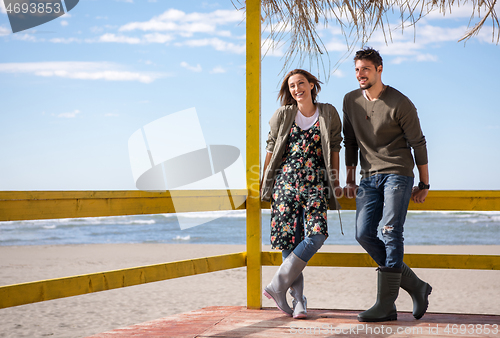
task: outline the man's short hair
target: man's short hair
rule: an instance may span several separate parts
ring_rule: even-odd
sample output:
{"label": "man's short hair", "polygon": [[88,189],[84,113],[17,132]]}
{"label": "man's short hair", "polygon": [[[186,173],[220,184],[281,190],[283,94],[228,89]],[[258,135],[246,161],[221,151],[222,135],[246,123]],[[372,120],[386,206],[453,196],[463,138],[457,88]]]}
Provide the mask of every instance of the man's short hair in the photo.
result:
{"label": "man's short hair", "polygon": [[368,60],[372,62],[375,66],[377,69],[379,66],[383,66],[383,61],[378,51],[370,47],[366,47],[362,49],[357,51],[354,57],[354,62],[358,61],[359,60]]}

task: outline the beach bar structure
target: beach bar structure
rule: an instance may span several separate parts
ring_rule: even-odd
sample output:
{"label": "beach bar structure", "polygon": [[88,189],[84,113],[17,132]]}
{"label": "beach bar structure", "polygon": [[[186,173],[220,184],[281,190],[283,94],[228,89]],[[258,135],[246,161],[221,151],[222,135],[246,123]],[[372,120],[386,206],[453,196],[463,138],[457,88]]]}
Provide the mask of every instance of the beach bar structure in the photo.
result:
{"label": "beach bar structure", "polygon": [[[141,336],[133,331],[160,336],[161,332],[171,337],[206,336],[232,337],[241,336],[287,336],[283,333],[291,331],[288,326],[276,329],[285,317],[275,309],[262,309],[262,266],[277,266],[281,264],[281,252],[262,252],[261,217],[261,208],[269,208],[269,203],[261,202],[259,193],[261,148],[260,133],[261,0],[246,0],[246,168],[247,190],[231,191],[232,199],[239,209],[246,209],[246,251],[237,253],[172,262],[12,285],[0,286],[0,309],[50,300],[211,272],[242,267],[247,268],[247,307],[208,308],[170,317],[164,320],[128,328],[121,336]],[[226,199],[228,192],[224,190],[148,192],[142,191],[0,191],[0,221],[7,221],[129,215],[228,210],[234,209]],[[425,204],[410,203],[410,210],[445,210],[500,211],[500,191],[430,191]],[[410,267],[419,268],[500,270],[500,255],[406,254],[404,260]],[[365,253],[323,253],[319,252],[311,260],[308,266],[339,267],[375,267],[373,260]],[[331,318],[331,323],[337,323],[342,318],[355,324],[355,314],[348,311],[322,310],[312,310],[310,314],[325,318]],[[429,314],[424,318],[433,323],[442,323],[441,332],[447,324],[460,325],[464,315]],[[221,331],[222,327],[212,335],[187,332],[191,330],[201,330],[221,322],[225,317],[229,327]],[[471,322],[500,324],[500,316],[475,316]],[[252,325],[239,331],[230,327],[243,318],[253,318]],[[262,335],[256,322],[270,322],[275,323],[273,331]],[[355,210],[355,201],[343,198],[339,200],[344,210]],[[164,330],[177,330],[184,334],[169,334]],[[411,320],[411,314],[403,314],[402,320]],[[256,334],[252,335],[251,327],[256,328]],[[120,332],[115,332],[113,336],[120,336]],[[450,331],[449,336],[455,335]]]}

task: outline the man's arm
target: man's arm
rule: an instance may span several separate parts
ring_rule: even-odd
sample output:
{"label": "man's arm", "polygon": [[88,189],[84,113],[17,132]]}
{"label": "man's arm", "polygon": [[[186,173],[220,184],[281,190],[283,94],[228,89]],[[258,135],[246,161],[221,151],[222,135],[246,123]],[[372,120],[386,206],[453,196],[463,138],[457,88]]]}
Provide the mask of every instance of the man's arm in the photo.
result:
{"label": "man's arm", "polygon": [[344,111],[343,118],[343,125],[344,139],[345,153],[346,175],[346,185],[344,188],[344,195],[348,198],[355,198],[358,186],[356,184],[356,169],[358,160],[358,156],[359,150],[354,129],[349,118],[347,111],[346,97],[344,97],[343,110]]}
{"label": "man's arm", "polygon": [[344,193],[347,198],[355,198],[358,186],[356,184],[356,166],[346,166],[346,185],[344,188]]}

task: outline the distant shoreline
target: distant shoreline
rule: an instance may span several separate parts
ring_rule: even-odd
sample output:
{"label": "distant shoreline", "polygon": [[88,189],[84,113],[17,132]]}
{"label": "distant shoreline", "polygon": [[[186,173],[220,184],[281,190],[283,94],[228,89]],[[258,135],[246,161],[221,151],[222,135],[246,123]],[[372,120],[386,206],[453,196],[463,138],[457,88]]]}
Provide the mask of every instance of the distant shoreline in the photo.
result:
{"label": "distant shoreline", "polygon": [[[198,225],[185,229],[181,228],[176,214],[138,215],[103,217],[0,222],[0,246],[49,245],[84,244],[133,243],[195,244],[242,245],[246,244],[246,227],[245,210],[226,212],[210,212],[182,214],[183,218],[190,218]],[[410,245],[498,245],[497,237],[500,232],[500,212],[440,211],[412,211],[408,213],[405,225],[405,244]],[[355,211],[347,211],[340,213],[345,235],[341,236],[339,215],[334,211],[329,211],[328,218],[329,238],[325,241],[325,245],[357,245],[355,238]],[[270,217],[268,209],[262,213],[262,244],[269,244],[270,230]]]}

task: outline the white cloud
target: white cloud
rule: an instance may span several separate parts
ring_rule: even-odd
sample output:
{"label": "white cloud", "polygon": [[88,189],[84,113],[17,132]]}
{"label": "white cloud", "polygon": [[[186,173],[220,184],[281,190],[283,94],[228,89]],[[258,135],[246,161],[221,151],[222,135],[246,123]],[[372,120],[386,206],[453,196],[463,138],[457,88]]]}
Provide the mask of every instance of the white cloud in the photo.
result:
{"label": "white cloud", "polygon": [[174,40],[174,36],[167,34],[156,33],[146,34],[141,37],[131,37],[123,35],[118,35],[111,33],[107,33],[102,35],[96,40],[91,39],[87,39],[86,42],[91,43],[95,42],[114,43],[136,44],[159,43],[166,43],[170,41]]}
{"label": "white cloud", "polygon": [[114,34],[110,33],[107,33],[101,36],[100,36],[98,41],[101,42],[110,42],[121,43],[134,44],[138,44],[142,41],[138,38],[129,37],[125,36],[118,36]]}
{"label": "white cloud", "polygon": [[[438,62],[438,57],[432,53],[432,49],[440,47],[442,43],[449,42],[456,42],[461,38],[466,30],[466,26],[452,27],[441,27],[422,22],[415,27],[417,28],[409,27],[402,32],[398,30],[393,31],[391,37],[387,34],[384,36],[383,32],[379,30],[373,34],[367,44],[368,45],[380,51],[382,55],[394,57],[388,61],[397,64],[410,61],[423,62]],[[340,40],[341,31],[330,30],[332,37],[325,45],[328,51],[342,52],[346,52],[348,45]]]}
{"label": "white cloud", "polygon": [[437,62],[439,58],[435,55],[429,54],[418,54],[414,56],[411,55],[406,57],[397,57],[390,62],[393,64],[401,64],[401,63],[410,61],[415,62]]}
{"label": "white cloud", "polygon": [[81,42],[81,40],[77,38],[55,38],[48,40],[53,43],[68,43],[77,42]]}
{"label": "white cloud", "polygon": [[[217,10],[207,13],[188,13],[175,9],[169,9],[163,13],[147,21],[141,22],[131,22],[121,26],[116,33],[110,32],[103,34],[103,27],[92,27],[91,30],[95,33],[102,34],[95,38],[89,38],[82,40],[88,43],[109,43],[142,44],[156,43],[167,44],[177,40],[176,46],[200,47],[207,46],[211,47],[218,51],[224,51],[237,54],[245,54],[245,45],[240,36],[233,37],[232,32],[233,25],[244,21],[244,12],[235,10]],[[50,40],[55,43],[60,43],[81,42],[76,40],[57,38]],[[269,55],[282,56],[283,52],[279,49],[270,52]],[[212,37],[203,38],[203,36],[193,39],[193,35],[198,35],[208,34]],[[221,26],[231,24],[230,29],[222,29]],[[237,39],[239,43],[233,43],[227,39]],[[115,27],[105,27],[107,28],[115,29]],[[142,35],[136,31],[144,32]]]}
{"label": "white cloud", "polygon": [[400,64],[402,63],[410,60],[410,58],[404,57],[398,57],[394,59],[393,59],[391,63],[396,64]]}
{"label": "white cloud", "polygon": [[273,56],[280,57],[284,55],[284,53],[283,49],[284,43],[275,41],[268,38],[268,39],[264,40],[262,44],[261,51],[262,54],[266,56]]}
{"label": "white cloud", "polygon": [[345,74],[341,71],[343,70],[338,69],[334,70],[331,74],[333,76],[338,77],[336,78],[341,78],[345,77]]}
{"label": "white cloud", "polygon": [[115,113],[107,113],[103,116],[108,117],[119,117],[119,114]]}
{"label": "white cloud", "polygon": [[147,34],[143,36],[143,41],[150,43],[165,43],[173,40],[175,38],[171,35],[167,34],[155,33],[151,33],[153,34]]}
{"label": "white cloud", "polygon": [[[456,1],[452,8],[445,8],[445,16],[436,9],[419,20],[414,27],[407,24],[402,32],[401,27],[401,22],[390,23],[391,32],[385,36],[380,29],[373,33],[366,45],[376,48],[384,55],[394,57],[389,61],[393,63],[399,63],[411,61],[424,62],[437,62],[438,58],[432,50],[440,47],[445,43],[455,43],[463,37],[469,29],[487,12],[481,8],[481,16],[475,15],[468,29],[467,25],[473,11],[472,3],[458,5]],[[328,52],[346,52],[348,48],[340,26],[333,26],[322,30],[319,25],[317,28]],[[496,43],[497,35],[493,36],[491,23],[489,19],[476,36],[472,38],[487,43]],[[497,14],[500,10],[500,0],[495,6]],[[386,28],[390,26],[385,24]],[[355,49],[361,46],[357,45]]]}
{"label": "white cloud", "polygon": [[57,117],[62,118],[75,118],[77,114],[78,114],[82,113],[78,110],[74,110],[76,111],[63,113],[57,115]]}
{"label": "white cloud", "polygon": [[181,62],[181,64],[180,65],[185,68],[194,72],[201,72],[202,70],[202,68],[200,64],[197,64],[197,66],[192,66],[190,65],[186,62]]}
{"label": "white cloud", "polygon": [[262,32],[271,33],[271,32],[280,33],[287,33],[292,31],[291,26],[289,23],[281,22],[277,22],[272,24],[267,24],[261,28]]}
{"label": "white cloud", "polygon": [[421,62],[430,61],[434,62],[438,61],[438,57],[436,55],[428,54],[420,54],[416,56],[416,61]]}
{"label": "white cloud", "polygon": [[413,31],[413,28],[406,29],[403,33],[392,34],[392,41],[385,42],[382,32],[376,32],[368,43],[380,50],[381,54],[396,56],[407,56],[407,58],[400,58],[396,61],[400,63],[406,60],[429,61],[437,61],[437,57],[431,57],[427,50],[446,42],[456,42],[462,36],[466,29],[465,26],[450,28],[446,28],[425,24],[416,27],[416,31]]}
{"label": "white cloud", "polygon": [[346,52],[346,51],[348,47],[346,43],[347,42],[341,41],[335,37],[332,40],[326,43],[325,44],[326,49],[329,51]]}
{"label": "white cloud", "polygon": [[138,81],[144,83],[150,83],[158,78],[166,76],[165,74],[154,73],[136,72],[122,69],[120,66],[112,63],[104,62],[36,62],[34,63],[0,63],[0,73],[23,73],[32,74],[36,76],[51,77],[59,77],[71,79],[90,80],[125,81]]}
{"label": "white cloud", "polygon": [[61,26],[68,26],[69,25],[68,21],[64,20],[63,20],[60,22]]}
{"label": "white cloud", "polygon": [[[438,6],[423,18],[426,20],[434,20],[457,19],[468,19],[472,17],[473,11],[473,3],[468,2],[464,3],[455,2],[452,7],[446,6],[443,13]],[[476,10],[474,17],[476,19],[482,18],[487,11],[485,6],[481,6],[479,13]],[[494,7],[497,13],[500,11],[500,4],[497,0],[495,7]]]}
{"label": "white cloud", "polygon": [[177,33],[186,33],[190,34],[197,33],[217,33],[217,26],[227,24],[241,22],[245,19],[242,11],[232,10],[218,10],[208,13],[188,13],[175,9],[170,9],[158,16],[154,17],[148,21],[142,22],[131,22],[120,27],[119,31],[132,31],[136,30],[149,31],[169,31]]}
{"label": "white cloud", "polygon": [[17,40],[26,41],[34,42],[41,41],[34,36],[30,34],[24,33],[26,34],[13,34],[13,38]]}
{"label": "white cloud", "polygon": [[214,74],[225,73],[226,71],[223,67],[219,66],[217,66],[213,68],[210,72],[210,73]]}
{"label": "white cloud", "polygon": [[232,35],[231,31],[227,30],[220,30],[222,31],[218,31],[215,33],[219,36],[224,37],[231,37]]}
{"label": "white cloud", "polygon": [[211,39],[206,39],[188,40],[184,42],[174,44],[177,46],[201,47],[206,46],[210,46],[219,51],[226,51],[238,54],[244,54],[246,49],[245,44],[239,45],[229,42],[224,41],[217,38],[209,38]]}
{"label": "white cloud", "polygon": [[0,36],[7,35],[11,33],[11,30],[8,29],[0,26]]}

